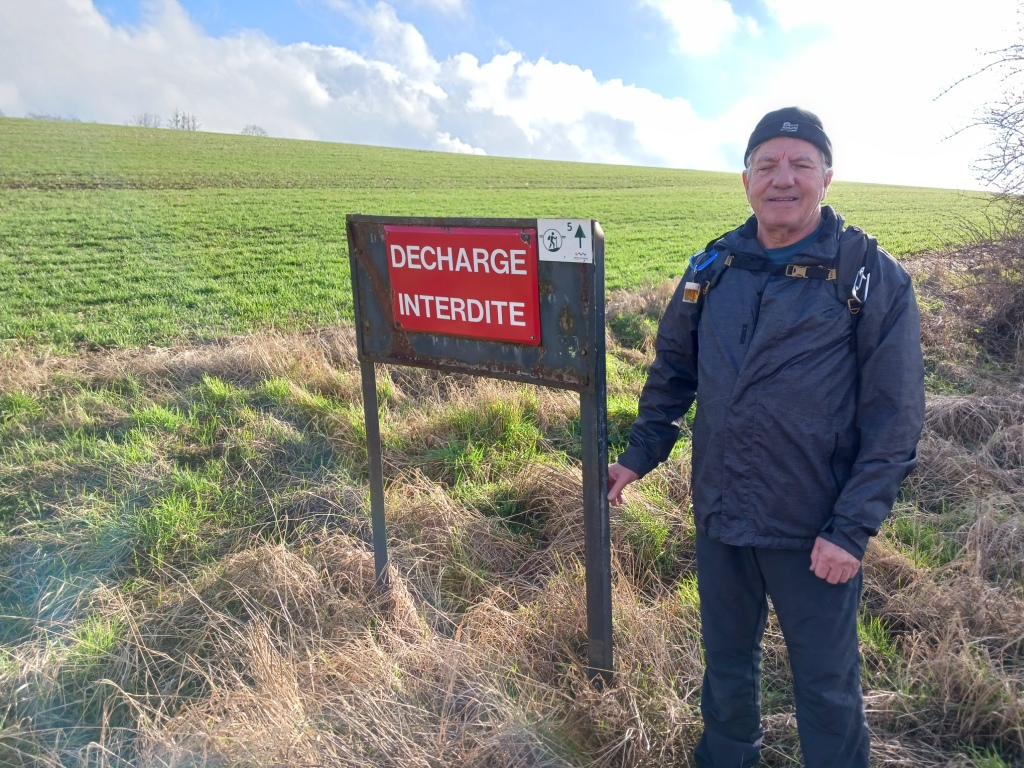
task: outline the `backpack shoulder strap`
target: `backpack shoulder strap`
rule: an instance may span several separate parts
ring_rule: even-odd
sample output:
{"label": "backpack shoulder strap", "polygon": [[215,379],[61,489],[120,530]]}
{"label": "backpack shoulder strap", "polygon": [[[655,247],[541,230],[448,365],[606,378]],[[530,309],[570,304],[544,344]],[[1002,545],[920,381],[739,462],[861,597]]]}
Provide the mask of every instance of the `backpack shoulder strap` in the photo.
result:
{"label": "backpack shoulder strap", "polygon": [[852,315],[858,315],[868,295],[870,284],[870,277],[878,262],[878,248],[877,239],[855,226],[848,226],[841,234],[837,259],[837,273],[835,285],[838,300],[847,305]]}
{"label": "backpack shoulder strap", "polygon": [[710,289],[716,286],[725,270],[731,263],[730,257],[731,253],[719,243],[728,232],[709,242],[705,248],[691,257],[685,280],[683,296],[683,302],[697,304],[697,310],[698,316],[702,308],[704,298]]}

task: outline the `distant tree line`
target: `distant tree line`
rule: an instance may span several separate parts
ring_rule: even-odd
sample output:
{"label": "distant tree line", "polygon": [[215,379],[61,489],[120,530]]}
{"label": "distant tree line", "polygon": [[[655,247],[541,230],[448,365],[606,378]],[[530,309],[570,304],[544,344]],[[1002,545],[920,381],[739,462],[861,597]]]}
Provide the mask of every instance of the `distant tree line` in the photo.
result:
{"label": "distant tree line", "polygon": [[134,116],[124,123],[128,126],[150,128],[157,128],[161,127],[161,118],[157,114],[145,112]]}
{"label": "distant tree line", "polygon": [[[138,113],[124,123],[133,127],[156,128],[164,127],[174,130],[196,131],[200,130],[200,124],[195,114],[175,109],[170,118],[164,123],[158,114],[148,112]],[[265,129],[253,122],[244,126],[240,133],[248,136],[265,137],[269,135]]]}
{"label": "distant tree line", "polygon": [[54,114],[35,112],[30,112],[25,115],[29,119],[74,122],[80,122],[79,118],[73,115],[69,115],[65,116],[60,114]]}
{"label": "distant tree line", "polygon": [[198,131],[200,126],[195,114],[182,111],[175,109],[167,122],[167,127],[173,130]]}
{"label": "distant tree line", "polygon": [[[137,113],[123,123],[127,126],[147,128],[165,128],[173,130],[196,131],[200,130],[200,124],[195,114],[175,109],[167,120],[163,121],[158,114],[149,112]],[[76,116],[35,112],[29,112],[25,116],[30,119],[62,121],[69,122],[81,122]],[[269,136],[268,132],[258,124],[251,123],[245,125],[240,133],[247,136],[262,137]],[[0,109],[0,117],[6,117],[5,113]]]}

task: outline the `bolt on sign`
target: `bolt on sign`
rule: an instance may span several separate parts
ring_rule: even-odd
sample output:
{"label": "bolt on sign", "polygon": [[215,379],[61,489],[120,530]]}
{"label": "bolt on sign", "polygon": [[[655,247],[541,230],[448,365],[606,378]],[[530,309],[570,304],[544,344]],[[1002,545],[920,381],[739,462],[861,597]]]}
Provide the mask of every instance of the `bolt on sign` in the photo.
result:
{"label": "bolt on sign", "polygon": [[607,488],[607,427],[605,365],[603,231],[596,221],[584,219],[495,219],[367,216],[351,214],[346,217],[369,458],[374,549],[378,580],[386,587],[387,559],[383,479],[375,364],[397,364],[513,380],[580,392],[583,471],[583,515],[586,544],[588,655],[591,678],[598,685],[612,680],[610,539]]}

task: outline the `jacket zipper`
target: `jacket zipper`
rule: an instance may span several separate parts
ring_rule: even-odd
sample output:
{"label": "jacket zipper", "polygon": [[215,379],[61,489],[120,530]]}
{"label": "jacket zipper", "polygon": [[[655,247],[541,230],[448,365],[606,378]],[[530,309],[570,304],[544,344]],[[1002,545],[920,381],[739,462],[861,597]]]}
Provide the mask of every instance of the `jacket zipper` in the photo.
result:
{"label": "jacket zipper", "polygon": [[836,462],[838,454],[840,437],[839,434],[835,434],[834,439],[834,447],[829,462],[829,468],[837,498],[841,492],[838,476],[836,472]]}
{"label": "jacket zipper", "polygon": [[[772,279],[773,275],[769,275],[764,280],[759,291],[756,293],[756,301],[751,308],[751,319],[752,325],[756,328],[759,318],[760,310],[763,296],[768,284]],[[746,330],[746,325],[743,329]]]}

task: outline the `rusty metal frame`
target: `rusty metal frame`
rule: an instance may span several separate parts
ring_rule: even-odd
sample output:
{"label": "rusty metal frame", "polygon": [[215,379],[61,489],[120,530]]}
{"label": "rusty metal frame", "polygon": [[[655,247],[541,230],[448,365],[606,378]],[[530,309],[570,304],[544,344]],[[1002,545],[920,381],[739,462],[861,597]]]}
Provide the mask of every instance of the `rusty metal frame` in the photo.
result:
{"label": "rusty metal frame", "polygon": [[384,225],[481,228],[517,228],[526,233],[537,228],[537,219],[456,218],[452,217],[391,217],[350,214],[346,218],[369,459],[373,545],[377,578],[385,589],[388,563],[383,477],[375,364],[395,364],[492,377],[580,392],[589,671],[590,679],[598,686],[612,682],[612,624],[609,508],[606,494],[608,446],[607,435],[604,293],[604,234],[599,224],[592,220],[593,263],[537,262],[541,313],[541,345],[532,346],[401,330],[394,320],[384,238]]}

